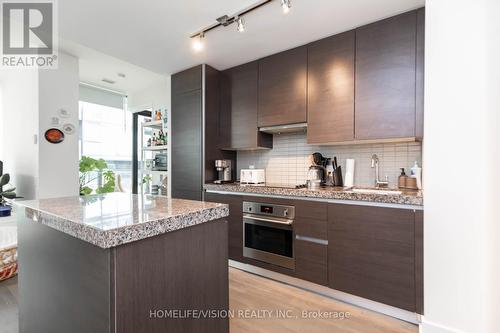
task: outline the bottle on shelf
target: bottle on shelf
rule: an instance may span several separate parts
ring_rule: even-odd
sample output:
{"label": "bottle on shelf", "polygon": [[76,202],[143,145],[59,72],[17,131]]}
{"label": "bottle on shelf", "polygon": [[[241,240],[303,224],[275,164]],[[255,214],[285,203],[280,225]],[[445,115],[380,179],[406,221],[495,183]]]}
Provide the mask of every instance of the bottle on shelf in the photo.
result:
{"label": "bottle on shelf", "polygon": [[153,132],[152,142],[152,146],[154,146],[158,145],[157,140],[156,134],[157,133]]}

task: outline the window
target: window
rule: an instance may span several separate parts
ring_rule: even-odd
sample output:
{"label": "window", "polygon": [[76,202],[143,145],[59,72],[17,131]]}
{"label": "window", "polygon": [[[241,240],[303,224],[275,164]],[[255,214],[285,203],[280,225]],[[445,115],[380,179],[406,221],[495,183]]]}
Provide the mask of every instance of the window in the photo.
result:
{"label": "window", "polygon": [[[79,144],[80,156],[86,156],[98,159],[103,159],[108,163],[108,168],[121,176],[123,189],[128,192],[131,192],[132,186],[132,114],[126,110],[126,101],[124,96],[118,96],[121,100],[121,106],[117,103],[108,103],[105,98],[89,98],[89,92],[82,93],[82,86],[80,92],[79,112],[80,128],[80,139]],[[95,180],[89,187],[95,189],[98,184]],[[100,90],[99,94],[104,95],[108,93]],[[88,90],[89,86],[84,88]],[[117,97],[113,95],[110,97]]]}

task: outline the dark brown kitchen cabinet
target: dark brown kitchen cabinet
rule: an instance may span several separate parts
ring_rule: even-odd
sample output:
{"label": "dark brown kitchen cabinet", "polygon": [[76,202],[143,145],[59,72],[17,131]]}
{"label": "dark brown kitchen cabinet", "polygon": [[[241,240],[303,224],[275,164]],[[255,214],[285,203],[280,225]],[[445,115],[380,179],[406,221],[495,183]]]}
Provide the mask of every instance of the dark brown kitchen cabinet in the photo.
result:
{"label": "dark brown kitchen cabinet", "polygon": [[201,133],[202,111],[202,95],[201,90],[195,90],[183,93],[176,95],[172,95],[172,165],[172,197],[184,199],[201,200],[202,196],[202,137]]}
{"label": "dark brown kitchen cabinet", "polygon": [[254,61],[246,64],[228,69],[223,72],[222,85],[222,97],[221,106],[223,115],[221,120],[229,136],[225,146],[223,148],[238,150],[261,148],[272,148],[272,135],[258,131],[258,61]]}
{"label": "dark brown kitchen cabinet", "polygon": [[301,200],[296,200],[289,203],[295,206],[294,232],[296,237],[294,241],[295,259],[295,273],[296,277],[315,283],[323,285],[328,285],[328,249],[327,244],[328,240],[327,233],[327,203]]}
{"label": "dark brown kitchen cabinet", "polygon": [[236,166],[236,153],[220,149],[219,138],[223,136],[224,128],[220,128],[220,72],[207,65],[200,65],[172,75],[172,86],[171,90],[172,102],[172,112],[171,117],[172,129],[170,135],[172,148],[171,153],[172,164],[171,168],[172,176],[172,197],[176,198],[196,200],[202,200],[203,183],[213,182],[216,178],[216,171],[213,162],[218,159],[229,159],[233,161],[233,166]]}
{"label": "dark brown kitchen cabinet", "polygon": [[206,192],[204,195],[204,201],[228,204],[229,206],[229,216],[227,217],[228,225],[229,259],[243,262],[243,227],[242,204],[242,197],[233,195],[218,194]]}
{"label": "dark brown kitchen cabinet", "polygon": [[424,106],[424,63],[425,31],[425,8],[421,8],[417,10],[417,14],[416,57],[416,128],[416,137],[423,140],[423,128]]}
{"label": "dark brown kitchen cabinet", "polygon": [[258,126],[263,127],[290,124],[307,122],[306,107],[307,79],[307,46],[302,46],[264,58],[259,61],[258,104]]}
{"label": "dark brown kitchen cabinet", "polygon": [[327,266],[328,262],[328,248],[326,244],[321,244],[305,239],[298,238],[294,240],[295,258],[295,271],[296,277],[315,283],[327,286],[328,284],[328,270]]}
{"label": "dark brown kitchen cabinet", "polygon": [[355,31],[353,30],[310,43],[308,47],[308,79],[307,112],[308,125],[307,142],[311,144],[350,141],[354,140],[354,67],[355,45]]}
{"label": "dark brown kitchen cabinet", "polygon": [[[412,11],[367,25],[356,29],[355,92],[355,136],[356,140],[371,139],[382,139],[412,137],[416,137],[416,69],[417,11]],[[421,46],[419,52],[424,51]],[[419,90],[419,94],[424,92]]]}
{"label": "dark brown kitchen cabinet", "polygon": [[415,214],[414,210],[351,205],[330,204],[328,212],[329,219],[328,230],[328,266],[329,284],[331,288],[411,311],[417,312],[416,297],[416,252],[421,250],[415,246]]}

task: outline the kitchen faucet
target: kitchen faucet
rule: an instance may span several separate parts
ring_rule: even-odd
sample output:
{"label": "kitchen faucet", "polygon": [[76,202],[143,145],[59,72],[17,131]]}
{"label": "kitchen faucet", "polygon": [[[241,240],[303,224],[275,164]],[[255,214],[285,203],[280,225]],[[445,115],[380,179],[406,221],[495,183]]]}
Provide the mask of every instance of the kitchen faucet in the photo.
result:
{"label": "kitchen faucet", "polygon": [[377,155],[375,154],[373,154],[371,160],[371,168],[375,168],[375,187],[378,188],[384,187],[388,187],[389,182],[388,181],[388,177],[386,174],[386,179],[385,181],[381,181],[379,178],[379,159]]}

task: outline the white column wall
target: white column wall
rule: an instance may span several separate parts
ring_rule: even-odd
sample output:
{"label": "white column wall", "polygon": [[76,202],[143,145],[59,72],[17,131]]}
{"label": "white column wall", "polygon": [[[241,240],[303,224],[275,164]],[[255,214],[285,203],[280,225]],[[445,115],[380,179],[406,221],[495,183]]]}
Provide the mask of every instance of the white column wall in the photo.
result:
{"label": "white column wall", "polygon": [[498,25],[498,0],[428,0],[426,4],[425,125],[423,157],[425,190],[424,273],[424,312],[422,332],[498,332],[499,290],[499,247],[498,192],[500,185],[498,176],[500,135],[498,100],[499,90],[498,52],[493,57],[492,46],[499,43],[498,31],[492,24]]}

